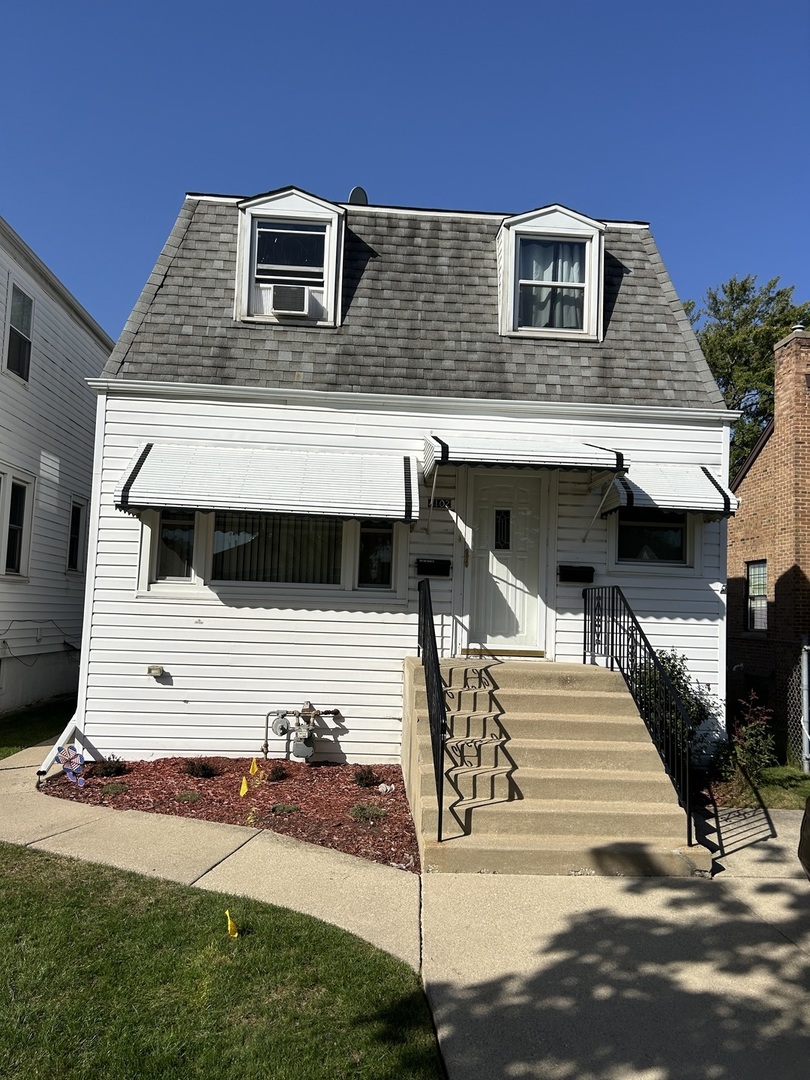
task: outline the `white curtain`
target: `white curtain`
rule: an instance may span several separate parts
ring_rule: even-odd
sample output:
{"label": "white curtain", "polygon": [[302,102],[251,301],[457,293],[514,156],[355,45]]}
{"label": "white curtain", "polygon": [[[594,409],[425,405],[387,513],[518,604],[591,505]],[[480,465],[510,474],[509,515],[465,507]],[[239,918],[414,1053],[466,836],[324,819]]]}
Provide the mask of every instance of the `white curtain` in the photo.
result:
{"label": "white curtain", "polygon": [[[520,297],[519,325],[545,328],[583,329],[584,287],[564,288],[566,284],[580,286],[584,285],[585,263],[585,243],[521,238],[519,257]],[[553,283],[548,285],[539,284],[544,282]]]}

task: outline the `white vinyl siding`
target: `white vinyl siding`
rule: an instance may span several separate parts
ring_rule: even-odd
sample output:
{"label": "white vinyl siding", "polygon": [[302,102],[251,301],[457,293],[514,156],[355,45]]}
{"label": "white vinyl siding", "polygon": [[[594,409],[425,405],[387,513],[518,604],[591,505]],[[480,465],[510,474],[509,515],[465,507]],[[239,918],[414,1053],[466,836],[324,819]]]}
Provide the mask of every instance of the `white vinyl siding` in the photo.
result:
{"label": "white vinyl siding", "polygon": [[33,300],[30,364],[27,383],[2,368],[3,409],[0,418],[0,459],[3,471],[31,483],[27,491],[28,535],[26,573],[0,576],[0,623],[4,628],[0,650],[5,672],[0,698],[0,712],[75,688],[83,614],[84,576],[67,570],[72,499],[89,500],[92,474],[95,396],[84,380],[99,376],[108,352],[29,261],[23,266],[0,234],[0,323],[5,341],[10,314],[11,281]]}
{"label": "white vinyl siding", "polygon": [[[105,446],[100,475],[100,514],[83,698],[87,735],[103,752],[142,757],[199,753],[256,755],[263,740],[266,712],[299,708],[308,699],[319,709],[340,709],[342,723],[318,747],[320,757],[354,761],[399,761],[403,656],[416,654],[418,557],[453,560],[452,577],[430,579],[441,654],[451,655],[464,647],[469,597],[465,596],[464,557],[470,526],[465,498],[467,470],[442,466],[420,492],[419,523],[395,528],[405,533],[406,585],[403,591],[363,589],[337,594],[326,587],[216,581],[195,590],[186,585],[154,591],[139,588],[144,549],[140,516],[114,509],[115,491],[139,446],[149,439],[202,444],[215,428],[218,444],[242,447],[283,443],[305,445],[309,451],[411,454],[421,459],[424,436],[431,431],[461,434],[485,426],[493,440],[519,441],[534,434],[620,448],[631,460],[695,462],[722,472],[722,429],[714,422],[671,424],[624,418],[618,409],[615,421],[549,415],[539,420],[522,410],[459,403],[449,408],[358,405],[322,397],[320,403],[205,398],[139,395],[111,388],[103,405]],[[598,515],[601,492],[591,472],[553,472],[547,519],[548,652],[557,659],[579,661],[582,654],[582,587],[556,583],[558,563],[593,564],[596,584],[621,584],[657,647],[673,646],[688,655],[693,670],[716,688],[719,677],[719,641],[723,631],[719,605],[721,523],[706,524],[699,572],[690,567],[669,581],[644,572],[632,575],[613,572],[608,567],[609,523]],[[159,684],[146,675],[149,664],[162,664],[172,681]],[[271,754],[283,752],[283,740],[271,740]],[[431,495],[439,506],[428,509]]]}

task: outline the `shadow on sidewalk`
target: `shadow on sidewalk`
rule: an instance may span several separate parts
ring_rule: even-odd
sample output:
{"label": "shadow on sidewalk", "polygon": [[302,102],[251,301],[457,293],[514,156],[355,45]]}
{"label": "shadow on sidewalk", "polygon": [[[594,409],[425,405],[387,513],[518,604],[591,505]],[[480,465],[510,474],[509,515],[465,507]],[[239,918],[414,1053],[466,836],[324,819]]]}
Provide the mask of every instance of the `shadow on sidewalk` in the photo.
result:
{"label": "shadow on sidewalk", "polygon": [[[536,932],[527,926],[526,937],[540,942],[526,974],[517,973],[459,987],[448,981],[428,981],[428,992],[451,1079],[528,1077],[561,1080],[759,1080],[764,1076],[803,1080],[807,1072],[807,1039],[810,1034],[810,945],[805,882],[785,882],[785,919],[776,930],[731,894],[704,880],[629,881],[609,907],[578,908],[549,927],[549,911],[536,910]],[[488,922],[486,932],[496,956],[499,936],[508,951],[510,911],[503,911],[503,924]],[[803,953],[790,938],[805,940]],[[767,892],[771,881],[754,886]]]}

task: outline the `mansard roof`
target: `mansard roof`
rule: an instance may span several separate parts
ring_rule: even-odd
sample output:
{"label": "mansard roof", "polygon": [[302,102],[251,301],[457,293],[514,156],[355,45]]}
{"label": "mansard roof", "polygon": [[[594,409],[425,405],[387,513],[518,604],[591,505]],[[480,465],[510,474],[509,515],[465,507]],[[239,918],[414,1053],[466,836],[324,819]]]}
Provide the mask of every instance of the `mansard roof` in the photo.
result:
{"label": "mansard roof", "polygon": [[254,198],[190,195],[104,371],[113,378],[320,391],[349,391],[437,396],[723,409],[723,402],[646,224],[605,222],[604,331],[602,341],[542,339],[499,334],[497,236],[508,215],[415,210],[346,204],[341,318],[335,327],[236,321],[234,314],[240,205],[255,202]]}

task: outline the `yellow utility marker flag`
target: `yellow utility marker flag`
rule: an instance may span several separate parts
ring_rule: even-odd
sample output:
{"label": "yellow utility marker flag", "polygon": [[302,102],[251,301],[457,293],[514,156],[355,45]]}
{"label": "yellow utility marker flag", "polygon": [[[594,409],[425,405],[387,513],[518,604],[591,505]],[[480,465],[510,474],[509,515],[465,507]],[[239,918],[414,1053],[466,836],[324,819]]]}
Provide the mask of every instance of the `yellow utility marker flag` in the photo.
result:
{"label": "yellow utility marker flag", "polygon": [[252,776],[258,772],[258,768],[257,763],[255,757],[253,757],[251,765],[249,771]]}
{"label": "yellow utility marker flag", "polygon": [[227,920],[227,931],[229,935],[234,938],[239,937],[239,930],[231,917],[228,908],[225,912]]}
{"label": "yellow utility marker flag", "polygon": [[243,776],[239,794],[243,798],[248,792],[249,788],[248,783],[246,777]]}

